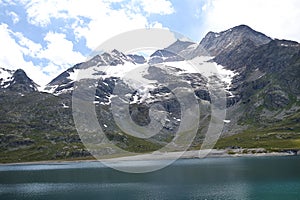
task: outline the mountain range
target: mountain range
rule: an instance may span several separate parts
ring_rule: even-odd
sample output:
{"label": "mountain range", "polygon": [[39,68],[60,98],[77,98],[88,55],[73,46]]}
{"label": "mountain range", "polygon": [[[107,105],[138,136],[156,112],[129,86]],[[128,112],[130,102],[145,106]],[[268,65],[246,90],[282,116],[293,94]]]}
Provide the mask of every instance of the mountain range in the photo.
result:
{"label": "mountain range", "polygon": [[[267,151],[299,151],[300,145],[300,44],[294,41],[273,39],[244,25],[240,25],[219,33],[210,32],[198,43],[178,40],[168,47],[156,51],[148,58],[133,54],[127,55],[115,49],[95,56],[85,62],[74,65],[55,78],[48,84],[43,89],[31,80],[22,69],[14,70],[0,68],[0,138],[1,162],[12,162],[61,159],[90,158],[91,155],[84,146],[76,130],[72,112],[72,95],[77,82],[91,78],[96,79],[95,92],[93,103],[99,123],[111,143],[122,149],[133,152],[149,152],[157,150],[171,142],[180,126],[182,113],[179,102],[171,89],[175,84],[190,85],[182,87],[190,88],[201,108],[201,116],[189,116],[189,121],[199,117],[198,131],[189,149],[199,149],[207,132],[209,123],[212,119],[211,106],[213,97],[211,91],[218,91],[214,83],[221,83],[224,89],[224,100],[227,112],[221,137],[214,148],[263,148]],[[158,103],[162,106],[155,109],[166,114],[166,118],[160,133],[147,139],[138,138],[126,133],[114,120],[112,102],[115,97],[128,103],[130,118],[141,127],[151,124],[151,112],[150,107]],[[205,67],[216,66],[218,72],[205,69],[203,73],[193,70],[188,63],[194,61]],[[121,94],[115,94],[117,86]],[[107,155],[113,152],[102,152]],[[84,128],[89,129],[88,123]],[[120,106],[122,116],[123,111]]]}

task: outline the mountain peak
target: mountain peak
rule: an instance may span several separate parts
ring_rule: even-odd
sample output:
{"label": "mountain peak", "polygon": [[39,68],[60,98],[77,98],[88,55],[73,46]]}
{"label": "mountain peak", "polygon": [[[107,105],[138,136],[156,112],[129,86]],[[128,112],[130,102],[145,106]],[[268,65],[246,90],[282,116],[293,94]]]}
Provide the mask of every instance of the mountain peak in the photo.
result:
{"label": "mountain peak", "polygon": [[125,64],[133,64],[133,65],[146,63],[146,59],[142,56],[132,54],[126,55],[122,52],[116,49],[107,51],[103,52],[103,51],[85,62],[76,65],[68,69],[62,73],[54,79],[49,83],[48,83],[44,89],[44,91],[55,94],[59,94],[66,93],[73,91],[74,81],[78,80],[77,77],[78,70],[83,71],[87,70],[86,73],[89,73],[89,70],[94,72],[90,76],[106,75],[107,71],[106,71],[108,66],[115,69],[126,68]]}
{"label": "mountain peak", "polygon": [[164,49],[166,50],[177,54],[184,50],[190,46],[196,44],[193,42],[187,41],[183,41],[179,39],[178,38],[175,42],[166,48]]}
{"label": "mountain peak", "polygon": [[250,26],[242,24],[241,25],[235,26],[224,31],[221,31],[220,34],[228,33],[233,32],[243,33],[247,32],[249,35],[249,33],[260,34],[264,35],[264,34],[253,29]]}
{"label": "mountain peak", "polygon": [[242,24],[237,26],[236,26],[231,29],[234,30],[239,30],[237,29],[243,30],[241,29],[253,31],[256,31],[254,30],[250,27],[248,25]]}
{"label": "mountain peak", "polygon": [[150,57],[149,63],[151,64],[165,62],[176,61],[180,61],[186,59],[184,58],[189,58],[192,52],[196,47],[196,43],[188,41],[177,39],[176,41],[164,49],[155,51]]}
{"label": "mountain peak", "polygon": [[18,69],[13,73],[10,83],[9,81],[9,85],[7,88],[13,91],[23,92],[27,92],[38,91],[37,87],[39,86],[31,80],[27,75],[24,70],[20,69]]}
{"label": "mountain peak", "polygon": [[17,69],[14,73],[13,77],[14,75],[14,77],[19,76],[27,76],[24,70],[20,69]]}
{"label": "mountain peak", "polygon": [[203,48],[207,50],[212,56],[215,56],[225,51],[229,51],[238,46],[245,41],[248,40],[252,41],[255,46],[259,46],[270,42],[272,39],[264,34],[256,31],[246,25],[240,25],[235,27],[234,27],[224,31],[218,33],[214,32],[209,32],[200,43],[201,48]]}

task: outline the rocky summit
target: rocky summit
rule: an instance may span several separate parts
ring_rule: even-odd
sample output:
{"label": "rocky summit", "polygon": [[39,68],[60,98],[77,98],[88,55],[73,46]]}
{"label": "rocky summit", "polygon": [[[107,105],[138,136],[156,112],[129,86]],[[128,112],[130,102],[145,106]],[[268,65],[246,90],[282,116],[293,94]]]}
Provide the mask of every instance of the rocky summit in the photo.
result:
{"label": "rocky summit", "polygon": [[[0,138],[1,162],[18,162],[23,161],[90,158],[91,154],[85,147],[76,130],[72,111],[72,96],[76,88],[82,84],[88,88],[94,89],[93,95],[90,99],[100,125],[111,145],[115,145],[124,150],[139,153],[156,151],[170,143],[175,138],[178,131],[187,131],[189,127],[181,128],[182,117],[187,117],[188,121],[199,119],[197,132],[188,149],[199,149],[207,133],[210,121],[214,120],[212,113],[212,103],[214,99],[223,99],[225,103],[226,113],[222,135],[214,148],[262,148],[268,151],[300,151],[300,44],[294,41],[273,39],[244,25],[240,25],[219,33],[210,32],[198,43],[178,40],[165,49],[158,49],[148,58],[134,54],[126,55],[116,49],[96,55],[85,62],[73,66],[55,78],[42,89],[28,77],[21,68],[16,71],[0,68]],[[175,91],[176,87],[190,92],[201,109],[199,116],[183,114],[181,99],[184,93]],[[132,126],[127,125],[133,122],[140,127],[147,127],[153,119],[157,119],[157,124],[162,125],[159,133],[145,139],[130,134]],[[118,118],[127,123],[125,131],[115,119],[112,102],[119,102]],[[81,128],[96,135],[98,130],[93,130],[88,121]],[[219,85],[222,85],[224,96],[213,96],[215,92],[220,90]],[[84,99],[88,90],[80,91],[80,98]],[[195,69],[188,64],[196,61],[199,68]],[[113,153],[107,147],[107,151],[103,150],[103,155]],[[210,70],[211,65],[216,67],[217,71]],[[163,119],[154,114],[159,113]],[[182,150],[179,143],[178,149]],[[151,109],[155,107],[155,113]],[[122,106],[125,102],[127,106]]]}

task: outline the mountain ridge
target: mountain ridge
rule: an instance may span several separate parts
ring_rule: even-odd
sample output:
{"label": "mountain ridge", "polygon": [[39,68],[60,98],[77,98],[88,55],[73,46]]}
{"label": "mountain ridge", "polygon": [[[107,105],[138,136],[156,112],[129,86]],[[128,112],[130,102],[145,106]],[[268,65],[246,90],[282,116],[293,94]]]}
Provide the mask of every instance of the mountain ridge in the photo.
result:
{"label": "mountain ridge", "polygon": [[0,79],[0,88],[4,89],[8,89],[13,91],[24,92],[29,92],[38,91],[39,84],[38,86],[33,80],[28,77],[24,70],[20,69],[15,70],[9,70],[2,68],[0,69],[1,73],[0,75],[3,75],[3,72],[7,72],[6,73],[3,78],[2,76]]}
{"label": "mountain ridge", "polygon": [[[65,71],[55,78],[47,85],[46,92],[39,92],[38,87],[26,74],[23,70],[10,71],[0,68],[0,122],[2,126],[0,134],[0,149],[3,155],[1,162],[36,160],[74,158],[90,156],[77,133],[72,116],[72,93],[75,81],[91,76],[99,78],[95,91],[95,98],[93,102],[101,128],[107,132],[107,136],[113,143],[121,148],[135,152],[154,151],[165,145],[173,136],[180,124],[180,105],[170,90],[163,85],[164,81],[171,80],[176,81],[179,77],[185,84],[189,83],[199,103],[204,111],[200,117],[199,130],[190,148],[196,150],[200,147],[211,116],[210,109],[211,95],[208,89],[209,78],[201,74],[189,71],[183,64],[186,60],[205,57],[210,60],[201,61],[204,63],[220,65],[228,72],[232,72],[233,77],[227,77],[232,81],[226,88],[227,114],[221,140],[217,144],[217,148],[227,148],[231,146],[246,148],[257,147],[265,148],[269,151],[291,149],[300,149],[300,144],[296,141],[300,140],[300,44],[294,41],[273,39],[244,25],[240,25],[219,33],[209,32],[198,45],[192,42],[178,40],[165,49],[159,49],[151,55],[148,64],[143,56],[135,55],[126,55],[121,52],[114,50],[97,55],[85,62],[77,64]],[[116,96],[113,89],[117,84],[131,95],[119,97],[129,103],[129,108],[133,121],[140,125],[146,125],[149,121],[149,108],[155,103],[159,102],[170,113],[162,133],[148,140],[141,140],[123,133],[114,122],[110,106],[112,99]],[[127,70],[132,70],[131,76],[137,75],[149,81],[148,85],[137,84],[131,88],[123,77]],[[138,67],[149,64],[147,70],[139,71]],[[161,69],[158,64],[165,66]],[[213,77],[218,81],[220,77]],[[167,73],[172,73],[168,78]]]}

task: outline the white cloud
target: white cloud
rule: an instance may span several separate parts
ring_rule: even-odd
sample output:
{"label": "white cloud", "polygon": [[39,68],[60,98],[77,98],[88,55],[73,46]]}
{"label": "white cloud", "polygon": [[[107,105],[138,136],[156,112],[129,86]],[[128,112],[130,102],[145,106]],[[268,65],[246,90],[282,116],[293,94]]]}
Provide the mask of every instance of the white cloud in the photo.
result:
{"label": "white cloud", "polygon": [[43,73],[41,68],[37,66],[33,66],[35,65],[30,61],[29,62],[24,60],[23,53],[23,49],[11,36],[11,30],[8,29],[8,25],[6,24],[1,24],[0,26],[0,30],[1,46],[6,47],[10,47],[8,48],[0,48],[0,66],[5,68],[16,69],[20,68],[24,69],[31,79],[32,79],[37,83],[41,84],[45,84],[46,82],[45,81],[49,80],[49,77],[48,77]]}
{"label": "white cloud", "polygon": [[132,13],[128,14],[124,11],[111,11],[109,16],[101,16],[99,15],[92,20],[86,27],[76,27],[75,32],[78,37],[85,37],[87,44],[87,48],[94,49],[103,42],[112,37],[118,34],[128,31],[140,28],[145,28],[148,24],[147,19],[141,15]]}
{"label": "white cloud", "polygon": [[143,9],[143,10],[149,14],[155,14],[166,15],[174,13],[175,11],[173,7],[171,2],[167,0],[137,0],[138,3],[140,3]]}
{"label": "white cloud", "polygon": [[53,0],[50,1],[46,0],[23,0],[22,2],[25,6],[27,17],[28,22],[34,25],[39,26],[45,27],[51,23],[51,18],[67,18],[66,12],[65,14],[61,8],[63,1]]}
{"label": "white cloud", "polygon": [[41,51],[42,47],[40,44],[36,43],[29,39],[25,37],[22,33],[18,32],[16,32],[10,31],[10,34],[16,36],[14,37],[18,38],[18,43],[23,54],[32,57],[37,57],[39,52]]}
{"label": "white cloud", "polygon": [[61,33],[58,33],[48,32],[44,39],[47,42],[47,46],[38,53],[37,57],[47,59],[49,62],[46,67],[43,67],[42,71],[47,73],[49,77],[53,78],[68,68],[80,62],[83,62],[86,58],[79,52],[74,51],[73,48],[73,43],[70,41],[66,39],[66,35]]}
{"label": "white cloud", "polygon": [[[87,48],[94,49],[104,41],[120,33],[139,28],[152,27],[152,24],[149,24],[147,17],[142,15],[141,10],[136,6],[140,6],[143,10],[149,14],[159,14],[164,15],[173,13],[174,9],[169,1],[165,0],[133,0],[127,3],[117,10],[113,10],[110,6],[111,1],[103,0],[105,1],[91,0],[88,3],[84,0],[54,0],[50,1],[44,0],[35,0],[31,1],[27,0],[23,0],[27,9],[28,21],[32,24],[39,26],[46,26],[50,24],[52,18],[75,19],[75,21],[71,27],[73,28],[78,40],[81,37],[86,38]],[[89,23],[83,23],[81,17],[84,17],[90,20]],[[112,2],[123,2],[123,0],[115,0]],[[153,23],[157,26],[160,23]]]}
{"label": "white cloud", "polygon": [[[93,7],[88,7],[86,12],[78,11],[77,8],[80,8],[80,5],[75,5],[69,8],[73,16],[82,16],[89,17],[91,20],[87,26],[75,26],[75,32],[77,37],[81,37],[85,38],[87,43],[87,48],[94,49],[103,42],[112,37],[118,34],[136,29],[148,27],[162,27],[161,23],[155,22],[150,24],[147,19],[136,6],[136,1],[134,0],[128,4],[121,9],[117,10],[113,10],[106,4],[100,6],[98,0]],[[165,14],[170,13],[171,8],[165,0],[161,0],[162,4],[159,9],[166,8],[164,12],[162,10],[154,9],[150,10],[152,4],[146,4],[145,0],[143,5],[146,10],[147,7],[147,12],[155,13],[157,12]],[[151,0],[146,2],[152,2]],[[166,3],[167,7],[164,6]]]}
{"label": "white cloud", "polygon": [[[15,24],[19,22],[19,20],[20,20],[18,15],[14,12],[13,11],[9,12],[7,10],[6,14],[12,18],[13,24]],[[0,3],[1,5],[1,1]]]}
{"label": "white cloud", "polygon": [[16,5],[16,3],[10,0],[0,0],[0,4],[3,5]]}
{"label": "white cloud", "polygon": [[126,0],[103,0],[103,2],[110,3],[119,3],[124,1]]}
{"label": "white cloud", "polygon": [[66,35],[61,33],[58,33],[48,32],[44,39],[47,43],[47,47],[41,51],[40,52],[37,56],[40,58],[44,58],[47,59],[56,65],[61,66],[61,68],[65,69],[71,65],[81,62],[85,60],[85,58],[81,53],[74,51],[73,50],[73,43],[70,41],[66,39]]}
{"label": "white cloud", "polygon": [[[46,35],[44,40],[47,41],[47,45],[44,49],[40,44],[34,42],[27,38],[21,33],[13,31],[9,29],[7,24],[0,24],[0,38],[2,39],[1,46],[4,47],[10,47],[8,48],[0,48],[0,66],[5,68],[14,69],[22,68],[27,74],[27,75],[37,83],[41,85],[44,85],[51,81],[53,78],[63,71],[75,64],[84,61],[85,57],[80,53],[73,50],[73,44],[71,41],[67,40],[64,34],[50,32]],[[34,59],[44,59],[48,60],[48,63],[44,63],[40,65],[34,65],[32,61],[27,61],[24,59],[24,55],[31,57]],[[42,67],[42,66],[46,64],[46,67]]]}
{"label": "white cloud", "polygon": [[201,11],[202,13],[203,9],[206,9],[202,7],[201,9],[199,8],[196,9],[194,16],[199,19],[201,16]]}
{"label": "white cloud", "polygon": [[206,11],[208,6],[208,4],[204,4],[201,8],[202,11]]}
{"label": "white cloud", "polygon": [[[51,62],[45,67],[43,67],[43,72],[45,72],[49,75],[48,76],[53,78],[54,77],[58,75],[58,74],[63,72],[65,70],[63,69],[59,66]],[[50,80],[46,83],[48,83],[52,80]]]}
{"label": "white cloud", "polygon": [[[3,4],[18,5],[23,5],[26,11],[28,23],[37,26],[42,27],[49,31],[44,38],[46,46],[36,43],[25,37],[22,33],[14,32],[5,25],[1,25],[1,30],[0,65],[14,69],[21,68],[25,70],[30,77],[36,82],[43,85],[48,82],[64,70],[79,62],[85,61],[85,57],[79,52],[74,51],[73,48],[76,41],[72,41],[68,40],[66,35],[69,31],[73,31],[78,40],[83,37],[86,41],[86,46],[92,50],[106,40],[118,34],[135,29],[148,27],[163,28],[162,24],[155,22],[150,23],[144,13],[166,15],[174,12],[172,5],[168,0],[155,0],[151,1],[145,0],[133,0],[129,1],[121,0],[91,0],[87,1],[83,0],[18,0],[20,1],[12,0],[7,2],[4,0]],[[61,27],[65,32],[60,29],[57,30],[51,23],[58,19],[63,19],[66,23],[64,27]],[[110,6],[112,2],[117,3],[121,3],[121,7],[115,10]],[[30,56],[25,59],[32,58],[33,62],[24,60],[24,56]],[[33,64],[42,59],[41,63],[36,66]],[[137,2],[141,3],[137,6],[129,7]],[[12,17],[18,16],[10,13]],[[17,23],[17,17],[14,22]],[[11,47],[7,49],[2,47]],[[73,20],[73,24],[69,23]],[[52,29],[55,28],[56,32]]]}
{"label": "white cloud", "polygon": [[[1,65],[8,66],[14,66],[12,67],[19,65],[19,63],[20,57],[22,61],[23,59],[23,55],[18,44],[11,38],[9,29],[7,24],[1,24],[0,27],[0,33],[1,43],[2,49],[1,47],[0,50],[0,57]],[[10,47],[8,48],[3,48],[4,47]]]}
{"label": "white cloud", "polygon": [[206,31],[212,30],[213,31],[221,31],[240,24],[245,24],[272,37],[282,39],[290,39],[300,41],[300,26],[296,25],[299,23],[300,15],[300,0],[287,0],[283,1],[279,0],[240,0],[208,0],[203,10],[206,12],[206,17],[205,21],[206,25]]}

